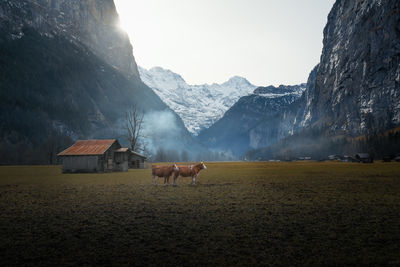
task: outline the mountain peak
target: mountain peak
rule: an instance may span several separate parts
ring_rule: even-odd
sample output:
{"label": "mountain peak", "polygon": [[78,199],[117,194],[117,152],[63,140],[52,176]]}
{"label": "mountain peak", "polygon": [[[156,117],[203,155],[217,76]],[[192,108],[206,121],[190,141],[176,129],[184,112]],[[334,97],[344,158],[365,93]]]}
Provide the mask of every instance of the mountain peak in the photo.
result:
{"label": "mountain peak", "polygon": [[227,85],[235,85],[233,84],[242,85],[251,85],[251,84],[247,79],[240,76],[234,76],[232,77],[227,81],[222,84]]}
{"label": "mountain peak", "polygon": [[153,67],[148,70],[144,68],[139,66],[138,68],[141,80],[147,85],[152,88],[166,87],[170,90],[175,90],[183,88],[187,88],[187,84],[183,78],[178,74],[168,69],[165,69],[159,66]]}
{"label": "mountain peak", "polygon": [[168,69],[163,68],[159,66],[154,66],[156,67],[153,67],[148,70],[150,73],[159,74],[166,76],[169,76],[177,80],[178,80],[182,81],[186,83],[182,76]]}

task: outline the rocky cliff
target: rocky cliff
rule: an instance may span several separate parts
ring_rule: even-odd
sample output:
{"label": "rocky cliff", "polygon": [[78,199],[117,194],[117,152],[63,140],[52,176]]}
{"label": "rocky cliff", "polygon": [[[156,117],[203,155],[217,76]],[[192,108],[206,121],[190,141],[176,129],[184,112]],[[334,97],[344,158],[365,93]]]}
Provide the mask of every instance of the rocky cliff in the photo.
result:
{"label": "rocky cliff", "polygon": [[23,34],[22,27],[29,26],[36,29],[40,34],[50,37],[61,35],[72,42],[77,42],[82,43],[89,47],[93,52],[128,77],[134,76],[139,77],[137,66],[132,53],[132,47],[127,34],[118,27],[119,19],[113,0],[86,0],[82,1],[60,0],[5,0],[0,2],[0,20],[3,23],[9,23],[12,27],[12,33],[14,38],[19,38]]}
{"label": "rocky cliff", "polygon": [[282,130],[291,134],[301,131],[305,127],[309,125],[311,117],[311,111],[310,109],[314,99],[315,85],[317,72],[318,74],[319,65],[316,65],[310,73],[306,84],[306,88],[300,98],[296,102],[291,109],[286,109],[282,116],[281,125]]}
{"label": "rocky cliff", "polygon": [[380,157],[388,153],[396,154],[400,147],[397,133],[400,122],[400,0],[371,0],[367,1],[353,0],[337,0],[328,17],[328,21],[324,31],[323,49],[320,62],[310,74],[305,92],[298,100],[282,113],[278,130],[284,132],[291,132],[288,136],[278,143],[270,147],[250,152],[255,154],[251,158],[287,158],[307,155],[319,158],[323,158],[330,154],[350,154],[362,151],[367,151],[373,155]]}
{"label": "rocky cliff", "polygon": [[306,115],[302,115],[298,118],[303,125],[322,128],[326,128],[329,135],[346,134],[354,136],[388,129],[400,124],[400,0],[371,0],[367,1],[351,0],[337,0],[328,17],[328,22],[324,30],[323,49],[320,62],[315,79],[315,85],[307,91]]}

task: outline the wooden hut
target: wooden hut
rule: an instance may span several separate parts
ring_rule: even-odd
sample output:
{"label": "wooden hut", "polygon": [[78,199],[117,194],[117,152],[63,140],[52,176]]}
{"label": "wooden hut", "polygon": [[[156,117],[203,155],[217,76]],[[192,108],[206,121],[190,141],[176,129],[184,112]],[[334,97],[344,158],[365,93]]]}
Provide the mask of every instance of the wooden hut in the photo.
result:
{"label": "wooden hut", "polygon": [[124,151],[119,143],[116,139],[110,139],[108,140],[77,140],[72,146],[61,152],[57,156],[61,157],[62,161],[62,170],[64,173],[69,172],[94,172],[117,171],[128,171],[128,152]]}
{"label": "wooden hut", "polygon": [[366,163],[373,163],[373,158],[369,155],[371,154],[365,153],[358,153],[355,155],[355,159],[359,162]]}

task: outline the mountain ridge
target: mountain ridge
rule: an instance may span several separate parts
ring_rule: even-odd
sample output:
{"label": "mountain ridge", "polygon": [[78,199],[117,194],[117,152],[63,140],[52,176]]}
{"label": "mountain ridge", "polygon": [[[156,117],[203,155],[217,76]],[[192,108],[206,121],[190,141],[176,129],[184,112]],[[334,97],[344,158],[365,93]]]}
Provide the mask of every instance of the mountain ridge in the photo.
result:
{"label": "mountain ridge", "polygon": [[288,129],[286,133],[278,129],[282,122],[281,117],[287,108],[300,98],[305,89],[306,85],[305,83],[298,85],[290,86],[280,85],[279,87],[271,86],[255,88],[254,93],[242,97],[215,123],[210,127],[201,131],[197,137],[199,141],[211,147],[215,147],[226,150],[230,150],[238,157],[248,150],[257,148],[271,144],[290,134]]}
{"label": "mountain ridge", "polygon": [[198,134],[201,130],[210,126],[216,121],[223,116],[226,110],[230,107],[242,96],[252,93],[256,87],[242,77],[234,76],[225,82],[220,84],[215,83],[211,84],[191,85],[187,84],[181,75],[160,67],[154,67],[147,70],[139,66],[139,71],[142,81],[150,87],[172,109],[182,118],[188,130],[194,135]]}

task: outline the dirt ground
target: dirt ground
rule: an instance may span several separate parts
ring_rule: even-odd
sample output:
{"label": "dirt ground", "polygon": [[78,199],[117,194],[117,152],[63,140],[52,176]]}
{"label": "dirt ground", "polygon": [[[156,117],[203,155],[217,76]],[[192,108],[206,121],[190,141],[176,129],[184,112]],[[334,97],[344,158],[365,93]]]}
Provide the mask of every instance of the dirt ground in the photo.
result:
{"label": "dirt ground", "polygon": [[0,166],[0,261],[1,265],[146,265],[182,265],[186,266],[201,265],[237,266],[278,265],[400,265],[400,163],[376,163],[372,164],[303,162],[285,163],[206,163],[208,169],[202,171],[196,186],[191,186],[189,178],[179,178],[178,187],[163,186],[160,178],[158,186],[153,186],[150,170],[133,170],[123,173],[83,174],[61,174],[61,166]]}

